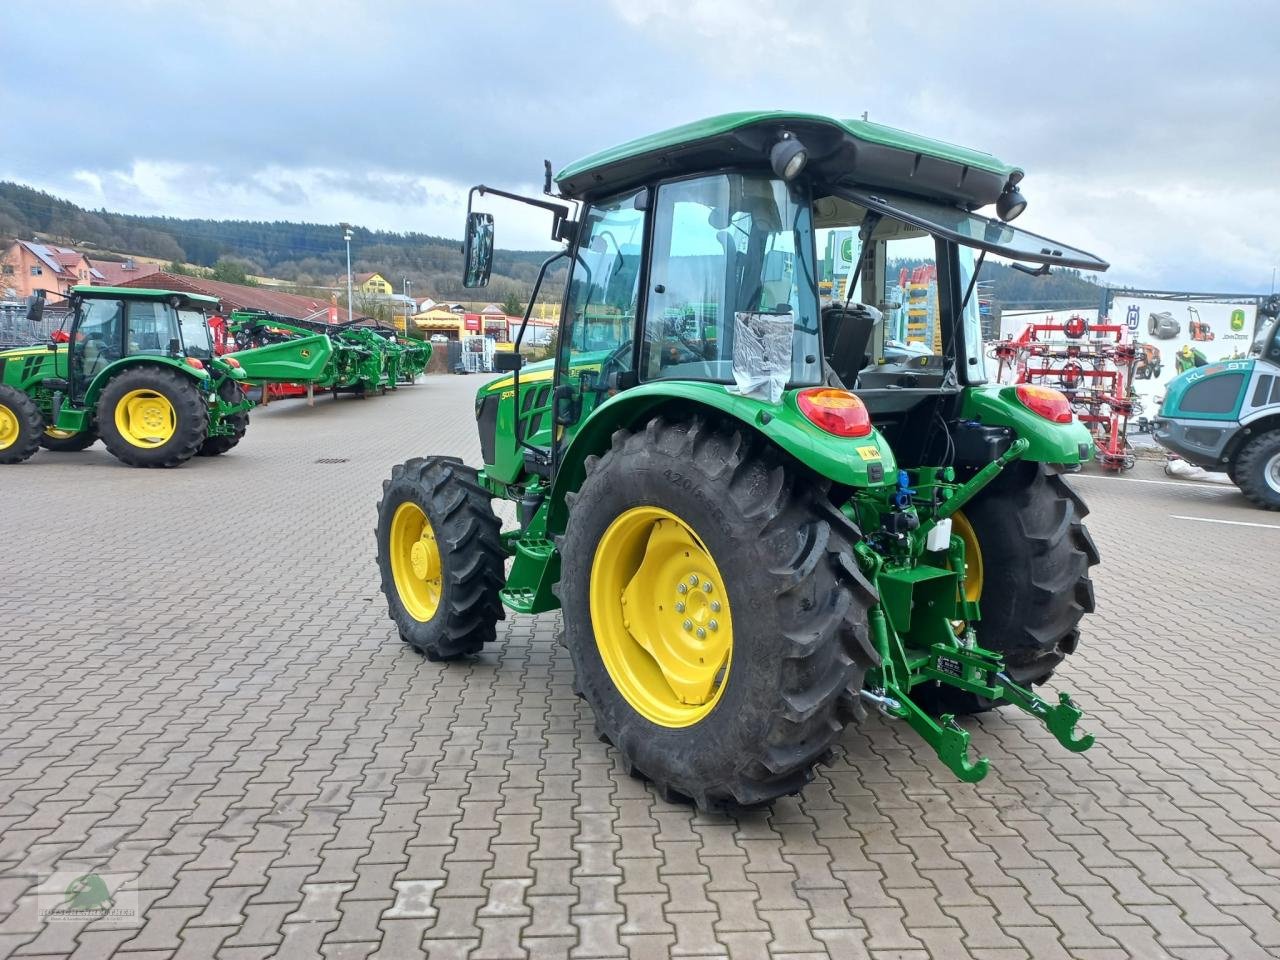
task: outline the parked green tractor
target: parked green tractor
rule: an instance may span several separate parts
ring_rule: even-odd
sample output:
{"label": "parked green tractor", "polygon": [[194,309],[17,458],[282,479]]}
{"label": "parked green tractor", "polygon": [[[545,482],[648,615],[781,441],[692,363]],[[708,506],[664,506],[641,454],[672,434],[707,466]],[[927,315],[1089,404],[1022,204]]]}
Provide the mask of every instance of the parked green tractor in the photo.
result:
{"label": "parked green tractor", "polygon": [[[70,293],[71,322],[67,335],[47,343],[0,353],[0,464],[21,463],[42,447],[55,451],[82,451],[101,438],[108,450],[125,464],[143,467],[174,467],[195,456],[216,456],[233,448],[245,434],[252,405],[238,385],[249,379],[268,379],[283,358],[255,350],[218,358],[212,349],[207,317],[218,301],[208,296],[164,290],[104,287],[74,287]],[[291,374],[314,375],[328,359],[329,343],[323,336],[289,346]],[[43,312],[43,298],[31,306],[34,317]]]}
{"label": "parked green tractor", "polygon": [[[494,638],[505,609],[529,615],[560,608],[576,686],[628,770],[703,808],[755,806],[800,790],[849,724],[871,708],[908,723],[963,781],[979,781],[988,769],[955,717],[1009,703],[1031,715],[1071,751],[1085,750],[1094,739],[1075,730],[1081,712],[1064,692],[1053,704],[1032,693],[1077,646],[1081,616],[1095,607],[1089,569],[1099,557],[1082,522],[1087,509],[1061,476],[1091,456],[1092,440],[1061,394],[1043,387],[988,384],[975,289],[981,262],[990,254],[1016,263],[1106,270],[1099,258],[1008,225],[1023,210],[1022,171],[988,155],[863,121],[771,112],[720,116],[641,139],[587,158],[546,179],[546,198],[525,198],[479,185],[471,192],[530,203],[553,214],[552,238],[565,244],[538,275],[563,262],[569,270],[555,360],[527,365],[518,350],[495,358],[503,375],[476,395],[481,467],[443,456],[418,457],[393,468],[378,507],[377,559],[391,617],[403,639],[433,661],[475,654]],[[886,349],[898,278],[921,249],[936,265],[937,351],[923,357]],[[836,302],[820,302],[817,232],[842,229],[856,251]],[[469,208],[464,259],[468,286],[486,283],[493,249],[493,217]],[[491,502],[512,501],[519,521],[504,531]],[[992,203],[1000,220],[972,212]]]}
{"label": "parked green tractor", "polygon": [[1264,299],[1258,310],[1260,328],[1249,357],[1191,366],[1169,384],[1153,427],[1156,441],[1190,463],[1210,471],[1225,472],[1251,502],[1262,509],[1280,510],[1280,294]]}

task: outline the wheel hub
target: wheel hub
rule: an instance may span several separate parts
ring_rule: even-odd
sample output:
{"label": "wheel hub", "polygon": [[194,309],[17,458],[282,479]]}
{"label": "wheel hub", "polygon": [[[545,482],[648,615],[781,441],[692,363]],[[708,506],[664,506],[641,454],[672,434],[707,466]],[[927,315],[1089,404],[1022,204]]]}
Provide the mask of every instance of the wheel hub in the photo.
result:
{"label": "wheel hub", "polygon": [[592,568],[591,607],[598,649],[615,686],[636,710],[657,724],[675,727],[692,725],[712,710],[725,686],[732,651],[732,622],[723,581],[712,557],[692,529],[675,515],[656,507],[640,507],[624,512],[610,526],[598,545]]}
{"label": "wheel hub", "polygon": [[115,419],[118,431],[127,442],[140,447],[158,447],[169,441],[177,431],[176,411],[168,398],[155,391],[141,389],[132,391],[124,396],[117,405]]}
{"label": "wheel hub", "polygon": [[1280,452],[1271,458],[1264,469],[1264,477],[1267,484],[1276,493],[1280,494]]}
{"label": "wheel hub", "polygon": [[400,601],[410,616],[421,622],[428,622],[434,617],[440,605],[443,590],[441,557],[438,544],[431,524],[422,508],[413,502],[404,502],[397,508],[392,518],[388,547],[392,571],[392,578]]}
{"label": "wheel hub", "polygon": [[17,417],[8,407],[0,406],[0,449],[4,449],[12,445],[16,440],[20,429],[20,425]]}

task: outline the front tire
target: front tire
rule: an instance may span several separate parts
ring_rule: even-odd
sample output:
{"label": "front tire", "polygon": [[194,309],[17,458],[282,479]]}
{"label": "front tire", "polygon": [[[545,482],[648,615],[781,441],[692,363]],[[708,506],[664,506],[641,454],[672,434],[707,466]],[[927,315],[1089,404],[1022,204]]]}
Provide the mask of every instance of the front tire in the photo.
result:
{"label": "front tire", "polygon": [[206,438],[208,422],[207,406],[195,382],[191,377],[170,368],[158,366],[141,366],[124,370],[106,385],[98,402],[97,420],[101,437],[109,452],[123,463],[139,467],[169,468],[180,465],[193,457]]}
{"label": "front tire", "polygon": [[[1040,463],[1017,463],[962,509],[962,517],[976,538],[982,589],[978,596],[981,618],[975,625],[979,645],[1004,655],[1008,676],[1023,687],[1045,682],[1078,645],[1080,619],[1095,609],[1094,592],[1088,569],[1099,562],[1099,554],[1082,520],[1089,513],[1081,498],[1069,487],[1061,475]],[[917,686],[911,696],[932,713],[972,714],[993,708],[992,701],[942,684]],[[967,545],[966,565],[973,576],[975,559]],[[965,539],[959,523],[953,529]]]}
{"label": "front tire", "polygon": [[1255,505],[1264,510],[1280,510],[1280,430],[1273,430],[1251,439],[1236,457],[1230,475],[1243,494]]}
{"label": "front tire", "polygon": [[378,502],[377,561],[389,612],[403,640],[430,660],[447,660],[479,652],[485,643],[496,639],[496,622],[506,616],[498,593],[505,581],[505,557],[500,536],[500,523],[492,508],[490,493],[478,483],[476,470],[451,457],[415,458],[393,468],[391,478],[383,482],[383,498]]}
{"label": "front tire", "polygon": [[867,669],[878,661],[868,637],[867,612],[878,596],[859,571],[850,552],[858,530],[826,499],[824,486],[745,433],[708,424],[654,420],[638,432],[619,431],[603,458],[587,458],[587,477],[572,500],[568,528],[560,543],[562,574],[558,587],[577,689],[594,709],[598,734],[617,748],[628,771],[651,779],[664,797],[690,799],[703,809],[753,807],[798,791],[811,779],[813,766],[826,758],[847,721],[863,715],[858,698]]}
{"label": "front tire", "polygon": [[16,464],[29,459],[39,448],[44,427],[43,418],[38,407],[28,395],[12,386],[0,385],[0,464]]}
{"label": "front tire", "polygon": [[76,452],[85,450],[98,441],[98,431],[92,427],[76,432],[59,430],[53,427],[45,427],[39,441],[40,446],[48,450],[56,452]]}
{"label": "front tire", "polygon": [[[245,435],[249,422],[249,411],[242,411],[226,418],[225,422],[232,429],[232,433],[207,437],[197,451],[197,456],[206,457],[218,456],[227,452],[236,446]],[[245,395],[239,386],[232,380],[226,379],[218,386],[219,397],[226,403],[240,403]]]}

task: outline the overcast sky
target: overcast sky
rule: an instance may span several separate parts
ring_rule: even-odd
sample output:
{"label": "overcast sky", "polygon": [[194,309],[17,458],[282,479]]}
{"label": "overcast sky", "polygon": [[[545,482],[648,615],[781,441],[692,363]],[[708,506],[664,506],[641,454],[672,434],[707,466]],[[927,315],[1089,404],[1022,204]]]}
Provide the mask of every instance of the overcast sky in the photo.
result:
{"label": "overcast sky", "polygon": [[[711,114],[740,109],[783,108],[871,119],[991,152],[1026,169],[1029,207],[1018,224],[1095,252],[1112,262],[1115,283],[1171,289],[1267,291],[1280,256],[1280,98],[1280,3],[1215,2],[995,3],[732,0],[486,0],[219,0],[215,3],[164,0],[62,1],[52,30],[46,0],[6,0],[0,7],[0,113],[10,131],[0,156],[0,179],[16,179],[95,208],[183,216],[356,222],[370,227],[458,236],[470,183],[538,190],[544,156],[557,166],[622,140]],[[496,207],[499,247],[548,248],[544,218],[510,205]]]}

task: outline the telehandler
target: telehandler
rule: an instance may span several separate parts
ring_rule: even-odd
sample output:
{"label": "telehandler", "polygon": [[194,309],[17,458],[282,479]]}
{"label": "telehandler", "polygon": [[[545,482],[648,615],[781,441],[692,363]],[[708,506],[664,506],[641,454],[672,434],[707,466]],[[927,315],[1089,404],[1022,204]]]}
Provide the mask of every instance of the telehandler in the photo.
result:
{"label": "telehandler", "polygon": [[[1089,572],[1099,556],[1083,523],[1086,507],[1062,476],[1090,457],[1093,443],[1063,394],[1045,387],[988,383],[975,289],[982,260],[992,254],[1040,272],[1054,266],[1106,270],[1098,257],[1008,225],[1024,209],[1023,171],[992,156],[865,121],[783,112],[743,112],[706,119],[605,150],[545,177],[545,196],[529,198],[479,185],[471,190],[464,248],[465,284],[485,285],[494,249],[494,217],[473,207],[478,196],[517,200],[548,211],[559,250],[542,265],[537,284],[559,263],[569,270],[554,360],[527,365],[518,348],[495,358],[503,376],[479,389],[475,406],[483,464],[425,455],[394,467],[378,503],[377,560],[391,618],[403,639],[433,661],[477,654],[495,635],[505,609],[531,615],[560,608],[577,691],[593,708],[599,736],[615,746],[627,771],[651,779],[662,793],[712,809],[757,806],[800,790],[836,745],[842,729],[871,708],[908,723],[962,781],[979,781],[988,769],[955,717],[1009,703],[1035,717],[1069,750],[1084,751],[1094,739],[1075,730],[1081,712],[1064,692],[1051,704],[1033,693],[1078,646],[1081,617],[1095,608]],[[926,355],[886,354],[886,314],[905,307],[896,283],[902,265],[923,250],[936,266],[936,294],[911,305],[939,323],[940,345]],[[857,238],[843,298],[821,302],[817,234],[832,229]],[[514,502],[519,522],[504,531],[493,508],[495,498]],[[994,203],[996,219],[975,212]]]}

